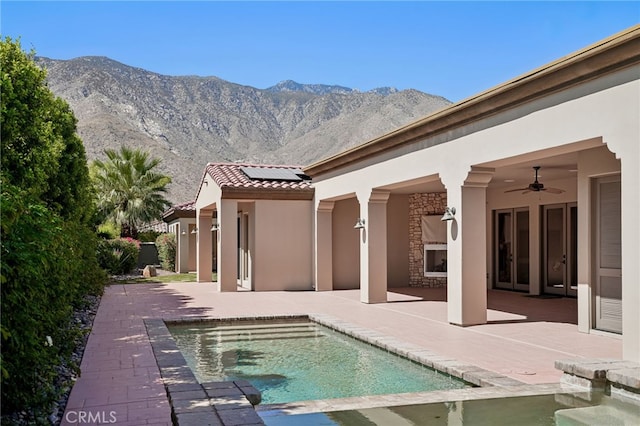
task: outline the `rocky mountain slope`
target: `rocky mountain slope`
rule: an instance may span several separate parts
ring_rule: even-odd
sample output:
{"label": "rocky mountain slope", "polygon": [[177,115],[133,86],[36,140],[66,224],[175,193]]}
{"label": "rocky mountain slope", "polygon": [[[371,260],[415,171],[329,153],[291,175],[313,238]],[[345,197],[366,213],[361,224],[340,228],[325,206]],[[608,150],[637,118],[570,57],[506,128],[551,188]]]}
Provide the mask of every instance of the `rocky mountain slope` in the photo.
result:
{"label": "rocky mountain slope", "polygon": [[398,91],[392,88],[382,88],[364,92],[340,86],[300,84],[287,80],[264,90],[232,83],[215,77],[183,76],[166,76],[122,64],[104,57],[81,57],[70,60],[56,60],[38,57],[39,64],[48,70],[48,83],[51,90],[70,104],[78,120],[78,132],[84,142],[88,159],[103,158],[104,148],[118,149],[122,144],[141,148],[162,159],[162,170],[173,177],[169,198],[172,202],[183,202],[193,199],[205,166],[208,162],[235,161],[305,165],[359,144],[409,123],[450,104],[446,99],[413,90]]}

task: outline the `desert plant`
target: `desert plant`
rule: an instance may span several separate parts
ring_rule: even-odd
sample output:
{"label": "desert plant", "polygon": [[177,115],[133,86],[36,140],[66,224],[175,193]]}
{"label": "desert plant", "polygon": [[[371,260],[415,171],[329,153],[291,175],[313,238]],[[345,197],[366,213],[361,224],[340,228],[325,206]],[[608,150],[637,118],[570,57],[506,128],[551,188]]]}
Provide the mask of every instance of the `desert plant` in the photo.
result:
{"label": "desert plant", "polygon": [[171,181],[170,177],[157,172],[157,168],[160,163],[160,159],[150,158],[147,152],[122,146],[119,151],[105,149],[107,160],[95,160],[92,165],[91,174],[98,198],[97,203],[98,210],[103,214],[106,219],[113,221],[121,227],[121,236],[128,236],[137,237],[137,229],[140,225],[159,219],[166,208],[170,206],[170,202],[165,199],[166,187]]}
{"label": "desert plant", "polygon": [[120,275],[129,273],[136,267],[139,254],[139,241],[129,238],[118,238],[120,239],[103,240],[98,243],[97,252],[98,261],[101,267],[111,275]]}

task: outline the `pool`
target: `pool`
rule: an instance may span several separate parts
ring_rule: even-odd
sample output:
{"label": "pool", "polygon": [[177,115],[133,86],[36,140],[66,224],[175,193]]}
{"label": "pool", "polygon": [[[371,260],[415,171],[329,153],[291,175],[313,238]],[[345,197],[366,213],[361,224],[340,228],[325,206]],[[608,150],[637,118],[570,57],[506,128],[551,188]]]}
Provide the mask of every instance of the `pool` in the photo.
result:
{"label": "pool", "polygon": [[187,363],[200,383],[206,382],[244,379],[249,381],[262,392],[262,404],[272,404],[299,401],[465,388],[472,386],[465,382],[370,345],[313,322],[299,321],[293,322],[262,324],[258,323],[225,325],[199,324],[172,324],[169,329]]}
{"label": "pool", "polygon": [[603,395],[591,400],[577,397],[570,394],[551,394],[521,397],[484,399],[401,406],[287,415],[275,411],[259,413],[267,426],[291,426],[304,424],[306,426],[378,426],[396,425],[417,426],[424,425],[435,426],[456,425],[493,426],[510,425],[554,426],[603,425],[640,425],[640,405],[619,401]]}

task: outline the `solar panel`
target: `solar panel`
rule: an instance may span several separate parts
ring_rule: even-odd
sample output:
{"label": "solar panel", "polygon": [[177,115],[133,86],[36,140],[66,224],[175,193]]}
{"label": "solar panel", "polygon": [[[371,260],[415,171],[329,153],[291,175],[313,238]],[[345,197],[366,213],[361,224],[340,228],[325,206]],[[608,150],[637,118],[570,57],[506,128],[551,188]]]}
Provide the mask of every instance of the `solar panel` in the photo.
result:
{"label": "solar panel", "polygon": [[291,181],[302,181],[303,179],[295,173],[295,170],[283,168],[269,168],[247,167],[241,167],[241,169],[250,179],[255,180],[268,180]]}

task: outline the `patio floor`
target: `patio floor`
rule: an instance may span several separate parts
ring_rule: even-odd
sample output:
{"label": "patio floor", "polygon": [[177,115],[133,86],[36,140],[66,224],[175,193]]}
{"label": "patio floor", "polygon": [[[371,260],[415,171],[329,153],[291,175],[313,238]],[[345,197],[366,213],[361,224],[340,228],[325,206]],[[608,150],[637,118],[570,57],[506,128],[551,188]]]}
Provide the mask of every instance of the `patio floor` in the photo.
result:
{"label": "patio floor", "polygon": [[563,374],[554,368],[554,360],[579,357],[621,359],[623,342],[615,336],[577,333],[576,299],[567,298],[537,298],[518,293],[495,290],[488,291],[488,324],[468,327],[451,326],[446,321],[446,289],[393,288],[388,293],[388,303],[368,305],[359,302],[359,290],[345,290],[328,292],[253,292],[219,293],[215,283],[152,284],[112,285],[105,290],[81,364],[82,373],[71,392],[62,425],[93,424],[85,420],[102,416],[103,423],[115,419],[118,425],[171,425],[171,411],[143,320],[149,318],[165,319],[321,313],[330,315],[448,357],[508,376],[528,384],[557,383]]}

